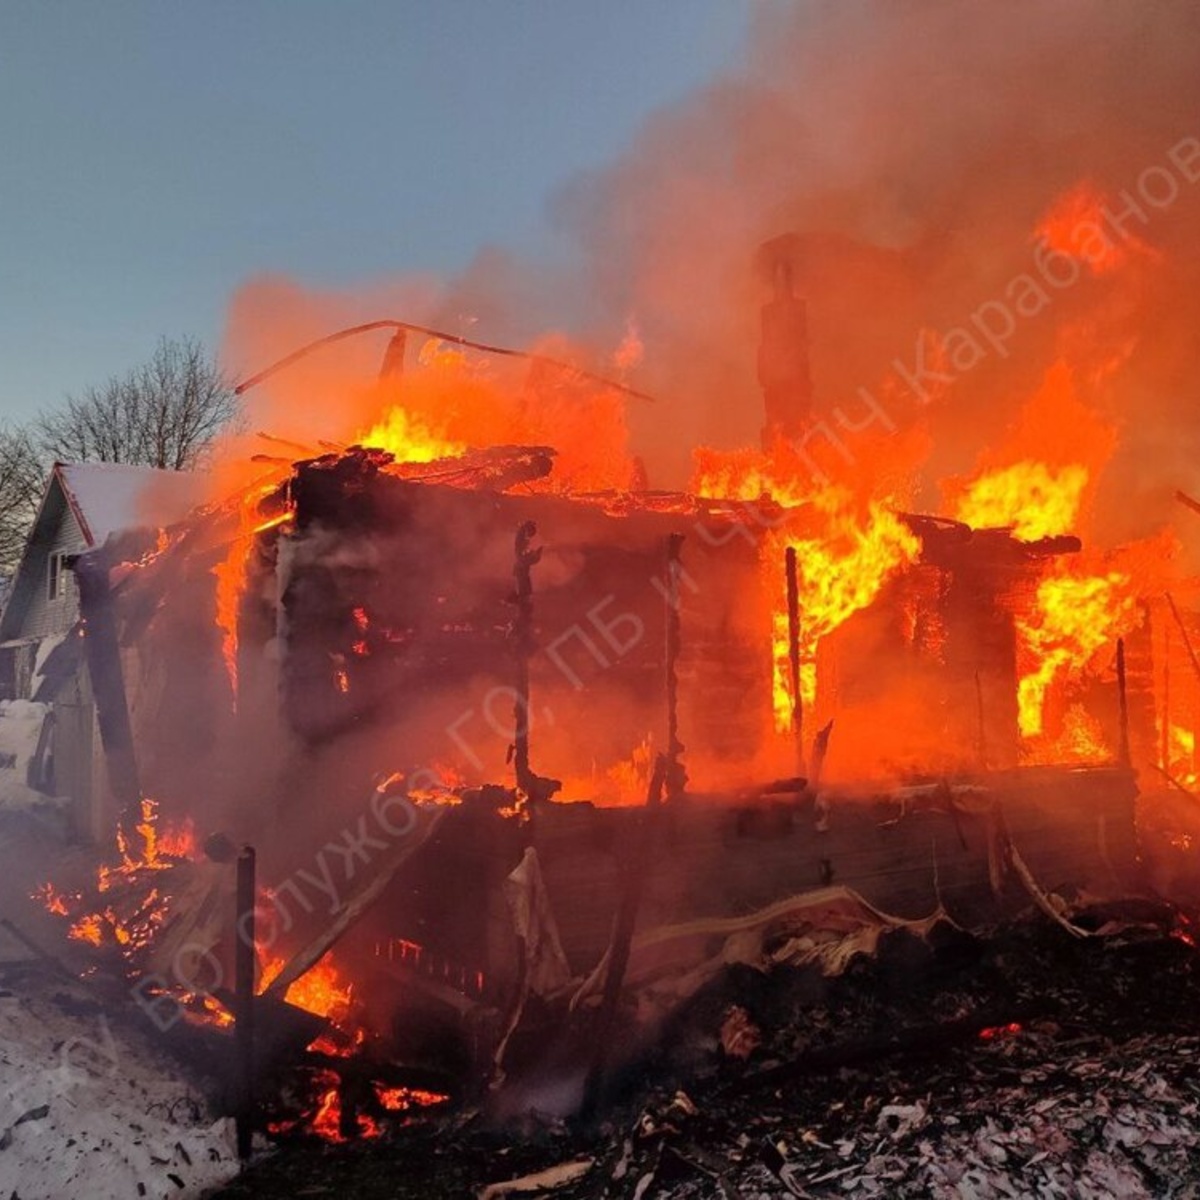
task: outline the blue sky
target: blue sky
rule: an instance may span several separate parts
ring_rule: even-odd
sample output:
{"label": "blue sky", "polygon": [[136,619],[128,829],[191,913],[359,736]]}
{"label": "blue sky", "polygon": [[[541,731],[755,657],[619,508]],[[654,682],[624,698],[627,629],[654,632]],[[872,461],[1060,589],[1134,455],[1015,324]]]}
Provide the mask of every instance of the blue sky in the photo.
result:
{"label": "blue sky", "polygon": [[646,116],[738,62],[750,7],[738,0],[193,0],[1,0],[0,5],[0,416],[15,421],[147,358],[160,335],[193,334],[215,345],[231,291],[252,274],[279,271],[312,285],[344,287],[406,269],[456,271],[487,243],[545,257],[556,251],[547,202],[574,173],[602,165],[623,150]]}

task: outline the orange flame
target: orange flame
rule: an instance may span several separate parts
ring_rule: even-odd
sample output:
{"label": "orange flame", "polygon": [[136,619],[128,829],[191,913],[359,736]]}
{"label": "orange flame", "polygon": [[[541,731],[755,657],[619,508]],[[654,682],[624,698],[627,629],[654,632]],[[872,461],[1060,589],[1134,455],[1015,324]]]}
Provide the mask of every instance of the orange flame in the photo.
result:
{"label": "orange flame", "polygon": [[970,484],[959,502],[956,518],[976,528],[1011,528],[1014,536],[1025,541],[1069,533],[1075,529],[1089,475],[1089,469],[1081,464],[1072,464],[1055,469],[1040,462],[1026,460],[982,475]]}
{"label": "orange flame", "polygon": [[1017,626],[1025,656],[1034,660],[1034,667],[1022,674],[1018,684],[1018,724],[1024,738],[1036,738],[1044,732],[1046,697],[1054,681],[1081,671],[1102,647],[1112,642],[1134,614],[1134,599],[1127,576],[1119,572],[1093,576],[1081,576],[1065,571],[1044,577],[1038,585],[1034,610],[1030,616],[1018,619]]}
{"label": "orange flame", "polygon": [[776,728],[785,731],[791,722],[792,706],[784,561],[787,545],[796,549],[798,605],[800,616],[800,688],[803,705],[812,706],[816,697],[816,655],[818,643],[856,613],[870,605],[887,582],[902,567],[917,560],[921,542],[902,521],[882,505],[872,501],[864,517],[846,505],[830,510],[826,529],[822,538],[799,539],[775,530],[763,540],[763,564],[772,586],[773,697]]}
{"label": "orange flame", "polygon": [[1135,253],[1157,258],[1157,252],[1143,241],[1123,231],[1119,238],[1113,234],[1105,213],[1108,202],[1107,197],[1090,181],[1084,180],[1062,194],[1040,220],[1035,230],[1035,239],[1041,239],[1051,250],[1087,263],[1096,275],[1105,274],[1125,265]]}
{"label": "orange flame", "polygon": [[[287,1002],[315,1014],[329,1018],[336,1023],[347,1016],[352,1000],[352,985],[346,981],[331,957],[327,954],[310,970],[290,985],[285,996]],[[262,970],[260,991],[266,989],[283,968],[285,960],[281,957],[273,957]]]}
{"label": "orange flame", "polygon": [[398,462],[426,462],[441,458],[461,455],[467,448],[464,444],[446,438],[437,432],[428,424],[398,405],[390,409],[379,422],[356,439],[362,445],[385,450],[391,453]]}

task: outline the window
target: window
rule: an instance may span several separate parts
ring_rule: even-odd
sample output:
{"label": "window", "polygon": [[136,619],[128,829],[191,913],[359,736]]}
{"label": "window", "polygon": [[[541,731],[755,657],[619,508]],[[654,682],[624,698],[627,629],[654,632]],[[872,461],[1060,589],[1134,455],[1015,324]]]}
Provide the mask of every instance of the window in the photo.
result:
{"label": "window", "polygon": [[47,598],[52,601],[62,598],[67,594],[69,581],[69,571],[66,565],[66,554],[59,552],[50,554],[48,562],[48,579]]}

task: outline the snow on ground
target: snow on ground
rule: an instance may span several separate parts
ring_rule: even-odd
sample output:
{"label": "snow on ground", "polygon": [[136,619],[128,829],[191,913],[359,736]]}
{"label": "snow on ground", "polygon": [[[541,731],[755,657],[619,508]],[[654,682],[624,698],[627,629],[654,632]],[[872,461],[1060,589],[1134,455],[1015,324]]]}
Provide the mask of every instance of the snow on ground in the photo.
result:
{"label": "snow on ground", "polygon": [[51,983],[42,972],[0,964],[0,1196],[29,1200],[135,1200],[139,1197],[189,1200],[232,1178],[238,1169],[232,1121],[212,1119],[201,1096],[172,1063],[145,1047],[146,1035],[128,1034],[99,1008],[85,986],[65,979]]}

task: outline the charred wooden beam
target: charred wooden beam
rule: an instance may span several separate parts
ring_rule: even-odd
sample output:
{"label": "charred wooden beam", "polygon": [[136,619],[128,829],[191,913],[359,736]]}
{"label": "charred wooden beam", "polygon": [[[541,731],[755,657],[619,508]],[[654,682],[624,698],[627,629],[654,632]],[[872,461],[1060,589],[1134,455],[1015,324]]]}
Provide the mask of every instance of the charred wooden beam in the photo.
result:
{"label": "charred wooden beam", "polygon": [[805,756],[803,746],[803,701],[801,693],[799,587],[796,548],[789,545],[785,552],[785,567],[787,598],[789,667],[792,696],[792,733],[796,748],[797,770],[802,774],[805,769]]}
{"label": "charred wooden beam", "polygon": [[[441,807],[422,825],[416,814],[403,842],[359,892],[340,907],[331,923],[289,961],[267,987],[265,995],[283,998],[291,984],[308,972],[383,894],[402,866],[423,846],[428,842],[444,820],[455,810],[450,807]],[[413,813],[419,812],[414,804]]]}
{"label": "charred wooden beam", "polygon": [[1194,648],[1188,631],[1171,593],[1166,593],[1166,599],[1175,622],[1180,631],[1190,661],[1198,680],[1200,680],[1200,661]]}
{"label": "charred wooden beam", "polygon": [[976,698],[978,733],[977,732],[978,741],[977,748],[979,769],[987,770],[987,745],[985,711],[981,673],[977,668],[974,675]]}
{"label": "charred wooden beam", "polygon": [[1181,490],[1176,490],[1175,495],[1175,499],[1186,507],[1189,508],[1195,512],[1200,513],[1200,502]]}
{"label": "charred wooden beam", "polygon": [[1119,738],[1118,759],[1122,766],[1129,767],[1132,761],[1129,731],[1129,717],[1124,639],[1119,637],[1117,645],[1116,669],[1117,673],[1119,718]]}
{"label": "charred wooden beam", "polygon": [[529,737],[531,721],[529,662],[537,648],[533,624],[534,619],[532,569],[541,559],[542,547],[532,548],[531,543],[537,532],[537,524],[531,520],[522,523],[516,531],[514,569],[515,590],[511,601],[516,607],[516,614],[509,632],[516,663],[514,698],[514,741],[511,749],[517,788],[533,801],[548,800],[562,787],[561,781],[538,776],[531,770]]}
{"label": "charred wooden beam", "polygon": [[666,545],[667,563],[667,589],[665,599],[665,663],[667,714],[667,734],[665,776],[664,782],[668,799],[674,800],[681,796],[686,788],[687,776],[681,758],[684,747],[678,735],[678,688],[677,667],[681,644],[680,597],[681,550],[684,539],[683,535],[675,533],[668,536]]}
{"label": "charred wooden beam", "polygon": [[251,1156],[255,1111],[255,1048],[254,1025],[256,952],[255,946],[256,858],[254,847],[244,846],[237,860],[235,947],[235,1027],[237,1070],[237,1101],[236,1134],[238,1156],[244,1162]]}
{"label": "charred wooden beam", "polygon": [[621,990],[629,963],[630,952],[646,875],[651,861],[658,823],[657,818],[670,769],[668,755],[658,755],[649,785],[640,834],[628,859],[611,941],[605,956],[607,966],[596,1029],[595,1047],[585,1087],[582,1114],[585,1120],[593,1119],[603,1103],[609,1057],[608,1053]]}

